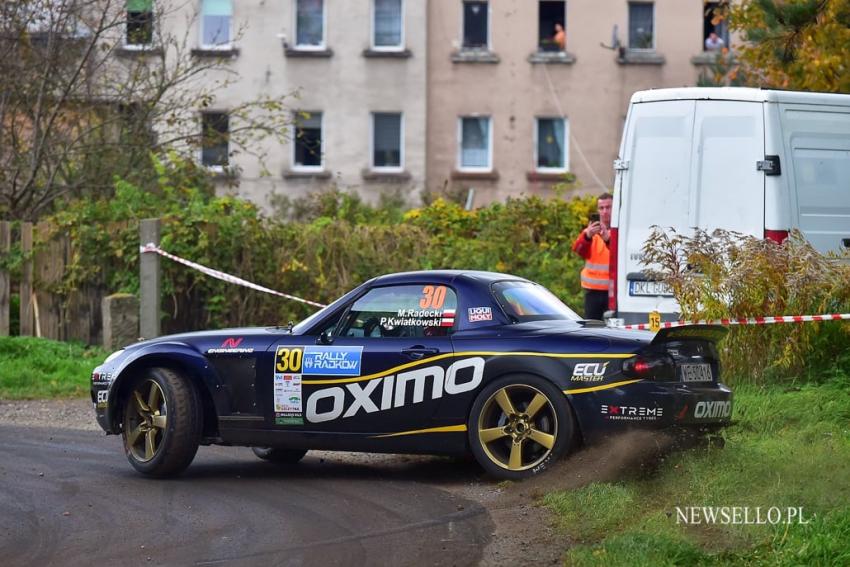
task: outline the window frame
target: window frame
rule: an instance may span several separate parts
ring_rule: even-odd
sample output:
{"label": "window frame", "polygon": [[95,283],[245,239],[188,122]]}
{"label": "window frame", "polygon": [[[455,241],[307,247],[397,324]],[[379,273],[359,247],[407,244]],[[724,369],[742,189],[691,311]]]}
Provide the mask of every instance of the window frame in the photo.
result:
{"label": "window frame", "polygon": [[[535,116],[534,121],[534,159],[535,171],[542,173],[569,173],[569,121],[567,117],[553,116]],[[564,128],[564,139],[562,142],[562,161],[564,165],[560,168],[544,167],[539,166],[539,120],[560,120]]]}
{"label": "window frame", "polygon": [[[468,114],[459,116],[457,122],[457,140],[458,144],[457,155],[457,169],[462,172],[479,173],[490,173],[494,170],[493,155],[494,123],[492,115],[484,115]],[[469,166],[463,166],[463,123],[464,119],[473,119],[477,119],[486,118],[488,122],[488,163],[487,167]]]}
{"label": "window frame", "polygon": [[298,44],[298,0],[292,0],[293,2],[293,37],[292,45],[294,50],[301,51],[323,51],[327,50],[327,20],[328,0],[321,0],[322,4],[322,37],[320,45]]}
{"label": "window frame", "polygon": [[[372,111],[370,114],[370,142],[369,146],[370,156],[370,169],[375,172],[398,173],[404,171],[405,163],[405,120],[403,111]],[[400,149],[399,162],[399,166],[375,166],[375,117],[379,114],[394,114],[399,116],[399,124],[400,128],[399,141]]]}
{"label": "window frame", "polygon": [[[492,29],[492,5],[490,0],[461,0],[460,33],[460,51],[469,52],[479,52],[484,51],[489,52],[493,52]],[[465,4],[470,2],[484,2],[487,6],[486,12],[487,32],[487,44],[484,48],[478,47],[467,47],[464,45],[465,41]]]}
{"label": "window frame", "polygon": [[231,9],[231,13],[228,24],[228,39],[227,43],[215,44],[208,44],[204,42],[204,38],[205,34],[203,6],[205,0],[201,0],[200,22],[199,23],[200,31],[199,44],[202,49],[208,51],[214,51],[218,50],[223,51],[229,51],[233,49],[234,13],[236,2],[233,0],[229,0]]}
{"label": "window frame", "polygon": [[[230,146],[231,118],[230,113],[224,110],[206,110],[200,113],[200,120],[201,142],[198,151],[198,162],[205,170],[215,173],[223,173],[232,165],[230,162]],[[214,164],[208,165],[204,163],[204,147],[205,127],[204,120],[206,115],[225,115],[228,121],[227,126],[227,138],[225,142],[227,148],[226,157],[227,163],[223,164]]]}
{"label": "window frame", "polygon": [[[291,170],[299,172],[323,172],[325,169],[325,154],[324,150],[325,144],[325,136],[324,121],[325,115],[324,111],[299,110],[294,112],[295,118],[293,121],[292,130]],[[320,162],[318,166],[310,165],[297,164],[297,146],[298,142],[297,133],[298,127],[297,118],[300,113],[309,113],[311,116],[320,115],[320,121],[319,125],[320,131],[320,147],[319,156]]]}
{"label": "window frame", "polygon": [[[537,3],[538,10],[537,17],[538,34],[537,47],[537,51],[543,53],[563,53],[567,52],[566,43],[564,49],[550,50],[543,50],[541,42],[541,33],[540,27],[541,23],[540,18],[540,11],[541,3],[548,0],[538,0]],[[567,20],[568,0],[559,0],[563,2],[563,12],[562,17],[565,35],[567,32]]]}
{"label": "window frame", "polygon": [[376,4],[377,0],[371,0],[370,4],[371,18],[370,48],[372,51],[387,52],[401,52],[405,50],[406,40],[406,24],[405,26],[407,4],[406,0],[401,0],[401,15],[400,26],[401,30],[400,39],[400,43],[396,46],[378,46],[375,41],[377,29],[376,18],[377,13],[376,8]]}
{"label": "window frame", "polygon": [[[655,0],[629,0],[627,7],[628,28],[627,46],[630,51],[647,52],[653,52],[656,50],[657,42],[657,32],[656,21]],[[633,5],[649,5],[652,9],[652,46],[648,48],[631,47],[631,18],[630,7]]]}
{"label": "window frame", "polygon": [[130,11],[127,7],[127,0],[125,0],[123,11],[125,18],[123,25],[123,32],[121,48],[126,51],[147,51],[156,49],[157,23],[158,19],[156,16],[156,0],[151,0],[151,39],[149,43],[129,43],[129,17]]}

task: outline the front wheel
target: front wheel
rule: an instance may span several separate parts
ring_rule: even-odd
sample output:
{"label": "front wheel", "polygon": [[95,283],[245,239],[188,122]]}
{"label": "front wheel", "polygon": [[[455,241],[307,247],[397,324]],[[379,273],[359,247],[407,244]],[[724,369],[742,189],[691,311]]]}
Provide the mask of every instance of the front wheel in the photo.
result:
{"label": "front wheel", "polygon": [[167,368],[150,368],[130,388],[123,399],[124,413],[122,432],[125,451],[130,464],[138,471],[149,476],[164,477],[178,474],[188,467],[197,452],[202,430],[200,403],[194,387],[186,378]]}
{"label": "front wheel", "polygon": [[575,429],[573,415],[564,394],[551,383],[536,376],[524,376],[516,375],[498,379],[483,389],[473,405],[468,422],[469,439],[472,452],[479,464],[489,473],[497,477],[512,480],[521,480],[538,474],[563,455],[572,443]]}

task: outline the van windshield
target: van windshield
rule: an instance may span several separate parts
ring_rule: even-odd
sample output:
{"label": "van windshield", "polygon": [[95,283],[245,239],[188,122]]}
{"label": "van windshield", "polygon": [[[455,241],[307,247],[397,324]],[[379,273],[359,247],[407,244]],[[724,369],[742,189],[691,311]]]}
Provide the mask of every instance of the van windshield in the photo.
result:
{"label": "van windshield", "polygon": [[522,322],[546,320],[581,320],[579,316],[545,288],[535,283],[522,281],[506,281],[495,283],[492,287],[495,298],[510,318],[516,322]]}

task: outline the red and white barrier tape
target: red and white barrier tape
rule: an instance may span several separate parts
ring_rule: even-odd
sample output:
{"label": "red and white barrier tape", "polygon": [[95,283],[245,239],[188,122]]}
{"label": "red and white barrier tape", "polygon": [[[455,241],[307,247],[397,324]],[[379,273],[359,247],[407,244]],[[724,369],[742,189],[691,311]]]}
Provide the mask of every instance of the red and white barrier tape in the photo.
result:
{"label": "red and white barrier tape", "polygon": [[[775,316],[748,318],[727,318],[711,320],[703,320],[663,322],[658,326],[662,329],[677,327],[688,325],[721,325],[725,326],[738,325],[763,325],[785,323],[819,322],[835,320],[850,320],[850,314],[826,314],[824,315],[782,316]],[[650,324],[646,323],[617,326],[613,328],[631,330],[650,330]]]}
{"label": "red and white barrier tape", "polygon": [[144,246],[140,246],[140,253],[155,253],[174,261],[192,268],[201,272],[211,277],[227,282],[288,299],[321,308],[325,307],[326,305],[301,298],[288,294],[280,292],[252,283],[240,278],[202,265],[182,258],[169,253],[163,250],[151,242]]}

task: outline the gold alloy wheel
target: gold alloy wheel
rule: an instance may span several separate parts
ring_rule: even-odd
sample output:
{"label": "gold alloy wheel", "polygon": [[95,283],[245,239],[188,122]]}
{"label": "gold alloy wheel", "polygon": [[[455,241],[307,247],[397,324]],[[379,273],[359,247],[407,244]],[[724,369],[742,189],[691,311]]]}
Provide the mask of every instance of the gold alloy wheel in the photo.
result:
{"label": "gold alloy wheel", "polygon": [[495,392],[485,403],[479,415],[478,424],[478,435],[482,448],[491,461],[501,467],[513,471],[520,471],[532,468],[544,461],[551,453],[556,441],[557,429],[557,418],[554,407],[546,395],[534,387],[523,384],[513,384],[505,387]]}
{"label": "gold alloy wheel", "polygon": [[164,436],[167,423],[167,406],[161,386],[154,379],[147,379],[133,389],[125,411],[125,443],[134,458],[142,462],[150,461],[156,455]]}

